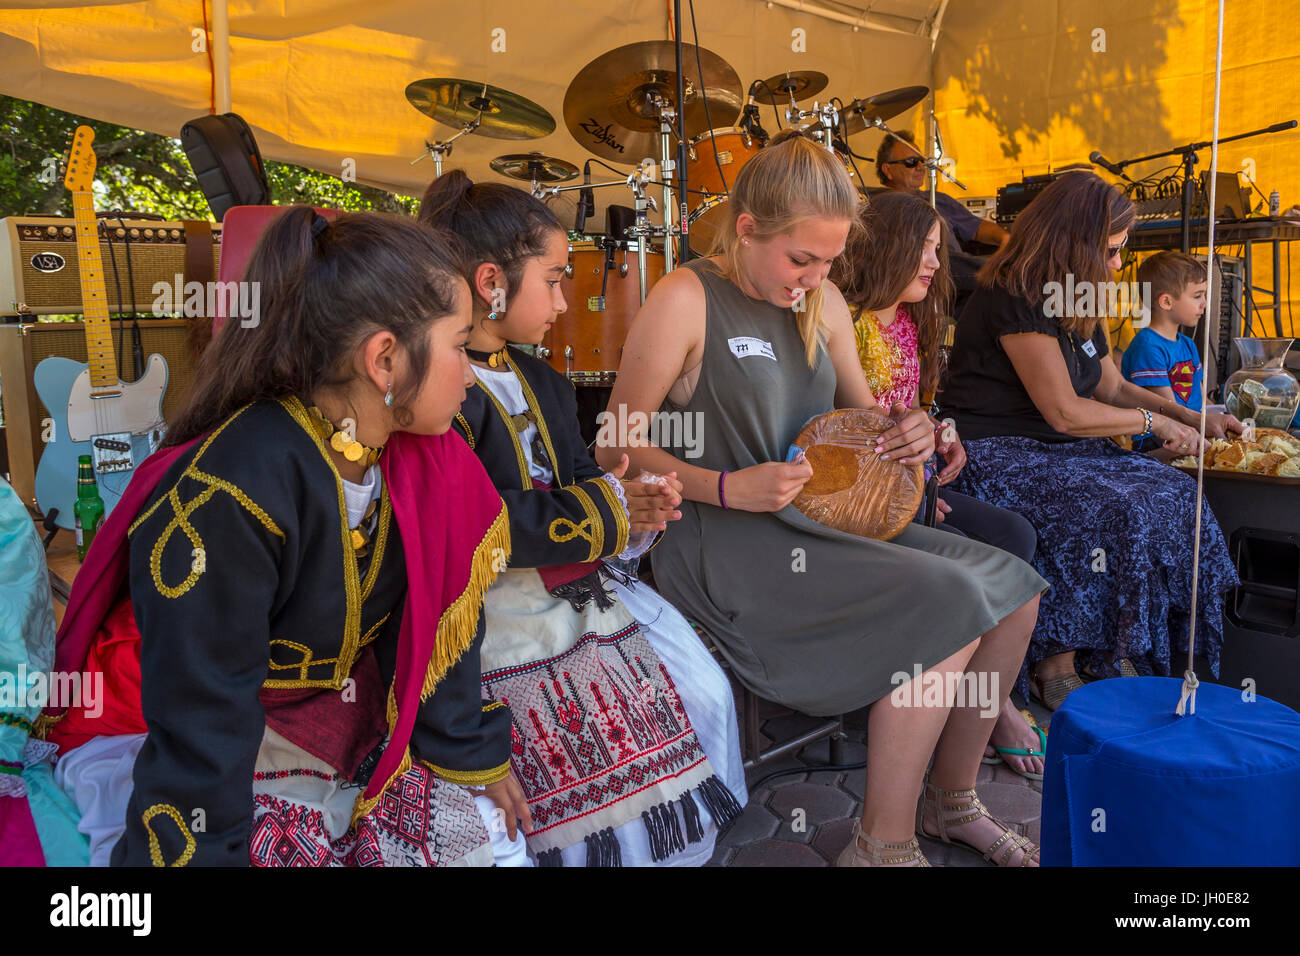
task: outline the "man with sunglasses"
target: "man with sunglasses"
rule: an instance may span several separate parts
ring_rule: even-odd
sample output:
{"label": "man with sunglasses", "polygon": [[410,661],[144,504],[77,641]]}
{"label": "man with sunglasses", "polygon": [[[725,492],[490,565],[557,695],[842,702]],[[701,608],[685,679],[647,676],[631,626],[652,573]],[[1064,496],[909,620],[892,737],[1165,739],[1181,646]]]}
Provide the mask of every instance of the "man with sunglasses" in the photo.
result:
{"label": "man with sunglasses", "polygon": [[[895,135],[906,142],[887,136],[881,141],[876,158],[877,177],[885,187],[904,192],[919,192],[923,187],[927,173],[923,158],[915,147],[915,138],[910,132],[904,131]],[[961,253],[958,243],[976,242],[997,247],[1003,245],[1009,237],[1007,232],[991,220],[984,220],[974,215],[958,200],[941,192],[935,192],[936,208],[950,226],[950,252]]]}

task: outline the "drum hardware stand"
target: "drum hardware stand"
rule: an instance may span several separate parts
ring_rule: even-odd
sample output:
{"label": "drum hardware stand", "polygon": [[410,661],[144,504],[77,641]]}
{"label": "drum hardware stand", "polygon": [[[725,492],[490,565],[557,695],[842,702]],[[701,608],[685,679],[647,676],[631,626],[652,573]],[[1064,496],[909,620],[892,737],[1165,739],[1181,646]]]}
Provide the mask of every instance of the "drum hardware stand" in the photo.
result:
{"label": "drum hardware stand", "polygon": [[[646,210],[655,208],[654,200],[646,195],[646,184],[653,161],[648,158],[643,161],[637,172],[628,178],[628,185],[633,188],[635,197],[635,220],[633,225],[626,230],[626,234],[637,237],[638,272],[640,303],[644,303],[647,293],[647,246],[650,237],[665,236],[665,274],[672,269],[672,251],[671,230],[667,223],[670,218],[671,200],[669,190],[665,187],[665,225],[658,227],[649,224]],[[662,142],[667,146],[667,133],[662,138]]]}
{"label": "drum hardware stand", "polygon": [[[677,113],[665,103],[660,105],[661,137],[661,167],[663,187],[663,213],[665,273],[674,270],[677,251],[674,247],[674,239],[678,232],[673,227],[674,198],[672,185],[677,164],[673,156],[671,137],[676,134],[673,124]],[[644,243],[639,243],[638,259],[640,263],[641,299],[644,303],[646,292],[645,252]]]}
{"label": "drum hardware stand", "polygon": [[[654,198],[646,195],[646,189],[655,161],[648,156],[627,179],[597,183],[546,187],[534,186],[532,194],[541,200],[568,191],[619,186],[634,189],[636,222],[624,232],[626,237],[638,239],[638,265],[640,301],[644,303],[647,292],[647,243],[649,239],[663,237],[669,234],[668,226],[653,226],[648,220],[647,210],[659,211]],[[668,267],[666,249],[665,256],[665,272]],[[615,241],[624,237],[612,237]]]}
{"label": "drum hardware stand", "polygon": [[487,99],[488,84],[484,83],[482,96],[478,96],[471,100],[469,105],[478,110],[478,114],[461,128],[452,138],[431,143],[426,139],[423,146],[427,151],[412,159],[409,165],[413,166],[426,156],[433,156],[434,179],[442,175],[442,157],[451,155],[451,144],[465,135],[473,132],[483,125],[483,111],[491,105],[491,101]]}
{"label": "drum hardware stand", "polygon": [[820,107],[815,100],[811,110],[800,110],[792,97],[791,105],[786,112],[787,118],[791,125],[811,119],[813,123],[809,131],[815,140],[823,145],[831,152],[835,152],[833,132],[840,124],[840,113],[832,102]]}

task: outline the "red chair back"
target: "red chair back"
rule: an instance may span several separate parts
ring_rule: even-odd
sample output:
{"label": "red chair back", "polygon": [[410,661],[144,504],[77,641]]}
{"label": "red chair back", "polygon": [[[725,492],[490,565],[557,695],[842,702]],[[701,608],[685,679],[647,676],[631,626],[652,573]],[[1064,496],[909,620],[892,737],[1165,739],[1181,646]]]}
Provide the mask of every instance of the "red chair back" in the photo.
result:
{"label": "red chair back", "polygon": [[[222,222],[218,281],[225,283],[242,280],[252,252],[261,236],[275,218],[287,208],[283,206],[246,205],[233,207],[228,210]],[[213,336],[218,333],[226,318],[227,296],[217,296],[217,312],[213,321]],[[339,215],[339,210],[316,207],[316,211],[328,219],[333,219]]]}

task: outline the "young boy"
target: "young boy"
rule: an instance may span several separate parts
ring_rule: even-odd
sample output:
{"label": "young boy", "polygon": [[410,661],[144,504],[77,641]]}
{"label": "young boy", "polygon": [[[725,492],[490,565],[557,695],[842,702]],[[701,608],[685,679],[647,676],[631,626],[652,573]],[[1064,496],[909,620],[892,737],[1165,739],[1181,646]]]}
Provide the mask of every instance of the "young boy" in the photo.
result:
{"label": "young boy", "polygon": [[[1161,252],[1144,260],[1138,268],[1138,283],[1150,283],[1150,325],[1139,331],[1123,355],[1121,369],[1125,379],[1152,392],[1166,403],[1172,402],[1200,412],[1203,369],[1199,354],[1190,334],[1206,311],[1206,277],[1204,263],[1189,255],[1179,252]],[[1146,444],[1154,448],[1159,442],[1149,437]],[[1161,402],[1153,402],[1152,410],[1158,412]],[[1134,437],[1134,450],[1144,450]],[[1189,335],[1179,334],[1182,327],[1189,330]]]}

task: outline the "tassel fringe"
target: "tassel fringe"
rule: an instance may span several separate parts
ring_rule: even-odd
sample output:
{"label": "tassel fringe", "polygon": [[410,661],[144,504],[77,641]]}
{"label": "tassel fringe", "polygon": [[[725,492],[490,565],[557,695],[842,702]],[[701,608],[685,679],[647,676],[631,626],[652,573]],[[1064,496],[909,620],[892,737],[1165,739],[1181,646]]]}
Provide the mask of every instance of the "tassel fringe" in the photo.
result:
{"label": "tassel fringe", "polygon": [[442,614],[438,624],[436,641],[421,691],[421,700],[427,700],[440,680],[472,644],[476,634],[484,595],[494,582],[511,554],[511,543],[507,510],[503,501],[500,512],[475,550],[468,582],[463,592]]}
{"label": "tassel fringe", "polygon": [[602,569],[599,567],[582,577],[549,590],[548,593],[555,597],[567,600],[576,612],[581,612],[594,600],[599,610],[608,610],[614,607],[613,595],[605,589],[602,579]]}
{"label": "tassel fringe", "polygon": [[[587,836],[585,840],[587,850],[586,867],[622,867],[621,850],[613,828],[608,828]],[[548,851],[555,853],[558,857],[560,850]],[[539,855],[539,866],[541,860]]]}
{"label": "tassel fringe", "polygon": [[717,826],[719,837],[744,811],[734,796],[722,781],[715,774],[702,782],[696,791]]}
{"label": "tassel fringe", "polygon": [[642,816],[649,837],[652,861],[661,862],[672,854],[686,848],[682,832],[681,823],[676,814],[672,802],[651,806]]}
{"label": "tassel fringe", "polygon": [[[554,848],[537,854],[536,861],[536,867],[564,867],[561,848]],[[590,857],[590,844],[588,844],[588,851]]]}
{"label": "tassel fringe", "polygon": [[699,811],[689,790],[679,800],[685,822],[687,842],[692,843],[699,843],[703,839],[704,833]]}
{"label": "tassel fringe", "polygon": [[[476,635],[484,596],[512,553],[507,509],[503,501],[500,511],[475,549],[468,581],[462,593],[441,615],[438,626],[436,640],[421,691],[421,701],[426,700],[442,678],[472,644]],[[365,788],[355,803],[351,821],[353,826],[377,805],[385,790],[398,778],[411,769],[412,761],[408,745],[397,769],[371,799],[365,799]],[[390,742],[399,718],[394,689],[390,684],[386,710]]]}

